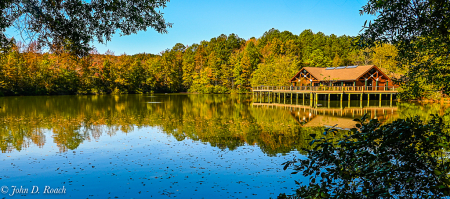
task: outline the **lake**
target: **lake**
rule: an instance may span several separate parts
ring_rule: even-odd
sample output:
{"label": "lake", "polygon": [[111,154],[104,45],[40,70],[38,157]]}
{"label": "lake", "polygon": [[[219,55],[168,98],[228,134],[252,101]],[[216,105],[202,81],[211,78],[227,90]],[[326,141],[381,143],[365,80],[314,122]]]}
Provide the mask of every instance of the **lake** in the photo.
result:
{"label": "lake", "polygon": [[448,111],[448,104],[427,104],[381,101],[353,101],[341,103],[337,102],[320,102],[323,106],[312,108],[297,101],[287,104],[252,103],[252,95],[157,94],[151,95],[46,96],[0,97],[0,171],[0,197],[5,198],[21,196],[40,198],[44,197],[63,198],[215,198],[275,198],[281,193],[293,193],[296,187],[294,180],[307,183],[309,178],[303,178],[300,174],[292,175],[289,169],[284,171],[281,164],[294,158],[304,158],[304,148],[309,148],[310,134],[323,132],[325,128],[336,125],[341,131],[333,139],[340,139],[355,123],[352,118],[359,118],[366,114],[385,123],[401,118],[418,115],[428,119],[430,114],[443,114]]}

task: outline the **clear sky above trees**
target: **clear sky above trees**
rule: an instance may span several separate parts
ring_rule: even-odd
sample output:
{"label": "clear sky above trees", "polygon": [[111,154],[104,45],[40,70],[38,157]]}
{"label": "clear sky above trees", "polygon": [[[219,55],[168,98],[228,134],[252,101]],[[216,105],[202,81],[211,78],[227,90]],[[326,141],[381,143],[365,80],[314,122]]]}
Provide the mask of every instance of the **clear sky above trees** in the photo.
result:
{"label": "clear sky above trees", "polygon": [[[224,34],[234,33],[245,39],[262,36],[265,31],[275,28],[281,31],[286,30],[299,35],[304,29],[310,29],[315,32],[321,31],[327,35],[331,34],[356,36],[360,31],[365,20],[373,17],[359,15],[359,11],[366,2],[365,0],[327,0],[321,1],[299,0],[261,1],[255,0],[241,1],[235,0],[223,1],[194,0],[190,1],[171,0],[162,11],[167,22],[173,23],[173,27],[168,29],[169,34],[161,34],[149,28],[146,32],[141,31],[133,35],[120,37],[117,33],[106,45],[94,43],[100,53],[104,53],[109,49],[117,54],[127,53],[132,54],[147,52],[156,54],[168,48],[172,48],[177,43],[188,45]],[[14,30],[8,30],[7,33],[10,37],[15,35]]]}

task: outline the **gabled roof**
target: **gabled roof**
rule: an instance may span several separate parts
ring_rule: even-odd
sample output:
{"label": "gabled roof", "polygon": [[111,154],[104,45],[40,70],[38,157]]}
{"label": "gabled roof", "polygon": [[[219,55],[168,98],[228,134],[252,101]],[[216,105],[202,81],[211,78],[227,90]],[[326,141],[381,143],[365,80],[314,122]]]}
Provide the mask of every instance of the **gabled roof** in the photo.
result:
{"label": "gabled roof", "polygon": [[309,73],[319,81],[328,81],[332,80],[347,81],[353,81],[358,79],[363,75],[374,67],[386,77],[388,78],[379,68],[374,65],[365,65],[367,66],[347,67],[339,69],[333,68],[326,68],[310,67],[306,67],[302,68],[300,72],[296,74],[296,76],[290,80],[294,81],[297,76],[304,70],[308,71]]}

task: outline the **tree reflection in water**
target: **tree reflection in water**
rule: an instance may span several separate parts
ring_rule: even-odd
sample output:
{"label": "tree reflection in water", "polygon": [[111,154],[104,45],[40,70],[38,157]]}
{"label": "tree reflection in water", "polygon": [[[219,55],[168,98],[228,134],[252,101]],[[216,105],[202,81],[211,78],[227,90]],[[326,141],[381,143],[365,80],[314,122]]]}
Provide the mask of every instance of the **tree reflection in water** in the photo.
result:
{"label": "tree reflection in water", "polygon": [[[264,153],[271,155],[309,148],[309,134],[322,132],[326,126],[340,124],[344,130],[352,126],[351,119],[359,117],[367,113],[381,121],[390,122],[395,119],[405,117],[411,114],[418,115],[428,115],[432,113],[442,114],[447,107],[439,104],[422,105],[418,104],[402,103],[395,107],[387,109],[370,108],[360,109],[339,108],[333,109],[314,109],[305,107],[285,106],[270,104],[266,106],[252,104],[250,95],[211,95],[177,94],[175,95],[107,95],[85,96],[52,96],[4,97],[0,99],[0,147],[3,153],[15,150],[19,151],[31,145],[42,147],[48,142],[54,141],[59,148],[60,152],[75,149],[84,141],[97,140],[103,135],[113,136],[118,133],[132,133],[136,128],[151,127],[158,127],[163,132],[174,137],[178,140],[190,139],[195,140],[200,140],[218,148],[232,150],[245,144],[258,145]],[[337,140],[348,132],[342,131],[337,136],[329,137]]]}

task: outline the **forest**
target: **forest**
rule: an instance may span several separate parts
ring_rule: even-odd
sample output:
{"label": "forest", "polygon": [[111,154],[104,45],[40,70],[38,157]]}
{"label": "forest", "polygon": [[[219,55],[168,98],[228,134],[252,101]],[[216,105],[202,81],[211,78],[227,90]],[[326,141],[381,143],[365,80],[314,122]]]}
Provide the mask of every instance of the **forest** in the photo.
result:
{"label": "forest", "polygon": [[386,43],[363,49],[356,46],[356,37],[346,36],[326,35],[321,32],[314,33],[310,30],[304,30],[298,36],[286,30],[282,32],[276,29],[271,29],[258,38],[253,37],[246,40],[235,34],[225,35],[223,34],[208,41],[202,41],[198,44],[186,45],[178,43],[170,49],[165,50],[158,54],[115,55],[114,52],[108,51],[104,54],[100,54],[94,50],[86,56],[80,57],[63,52],[54,53],[42,52],[36,43],[25,45],[10,38],[10,45],[2,48],[0,56],[0,96],[19,95],[97,94],[154,93],[184,92],[201,93],[245,93],[251,91],[252,86],[263,85],[289,85],[289,79],[303,67],[324,67],[375,64],[402,86],[400,98],[407,99],[428,98],[437,99],[449,93],[448,89],[441,84],[438,80],[432,81],[420,77],[412,77],[408,71],[408,67],[401,67],[397,60],[398,51],[395,46]]}

